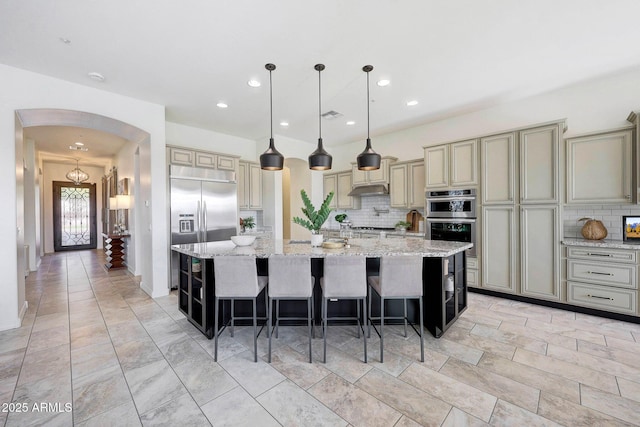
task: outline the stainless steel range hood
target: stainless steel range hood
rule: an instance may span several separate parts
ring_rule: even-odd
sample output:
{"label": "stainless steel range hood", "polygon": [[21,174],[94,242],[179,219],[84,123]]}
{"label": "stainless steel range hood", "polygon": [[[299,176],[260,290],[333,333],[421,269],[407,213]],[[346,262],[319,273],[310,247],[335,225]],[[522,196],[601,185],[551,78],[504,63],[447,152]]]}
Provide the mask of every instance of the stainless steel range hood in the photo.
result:
{"label": "stainless steel range hood", "polygon": [[382,184],[377,184],[375,185],[366,185],[355,187],[352,190],[347,196],[367,196],[388,195],[389,193],[388,188]]}

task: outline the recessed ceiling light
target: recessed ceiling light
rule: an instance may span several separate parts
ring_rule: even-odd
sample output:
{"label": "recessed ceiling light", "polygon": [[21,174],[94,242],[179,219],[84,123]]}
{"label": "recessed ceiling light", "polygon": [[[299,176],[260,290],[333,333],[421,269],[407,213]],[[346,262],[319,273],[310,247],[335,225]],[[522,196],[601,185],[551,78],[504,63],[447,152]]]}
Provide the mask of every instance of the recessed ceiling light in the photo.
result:
{"label": "recessed ceiling light", "polygon": [[68,45],[69,44],[71,43],[71,40],[63,37],[60,37],[59,40],[61,42]]}
{"label": "recessed ceiling light", "polygon": [[289,125],[289,123],[285,121],[281,121],[283,122],[280,122],[280,126],[284,127],[288,127]]}
{"label": "recessed ceiling light", "polygon": [[407,106],[414,106],[418,104],[418,101],[416,100],[411,100],[406,103]]}
{"label": "recessed ceiling light", "polygon": [[377,82],[377,85],[381,87],[388,86],[390,84],[390,80],[386,79],[382,79]]}
{"label": "recessed ceiling light", "polygon": [[91,72],[87,75],[92,79],[99,82],[103,82],[105,79],[105,77],[101,74],[97,72]]}
{"label": "recessed ceiling light", "polygon": [[250,80],[246,83],[251,87],[252,87],[256,88],[261,86],[261,83],[259,81],[255,80],[251,79],[253,80]]}
{"label": "recessed ceiling light", "polygon": [[346,125],[350,126],[355,125],[355,121],[348,121],[347,120]]}
{"label": "recessed ceiling light", "polygon": [[77,146],[84,146],[84,143],[80,142],[75,142],[74,144]]}
{"label": "recessed ceiling light", "polygon": [[228,105],[226,103],[220,102],[216,104],[217,106],[218,107],[222,109],[228,108]]}

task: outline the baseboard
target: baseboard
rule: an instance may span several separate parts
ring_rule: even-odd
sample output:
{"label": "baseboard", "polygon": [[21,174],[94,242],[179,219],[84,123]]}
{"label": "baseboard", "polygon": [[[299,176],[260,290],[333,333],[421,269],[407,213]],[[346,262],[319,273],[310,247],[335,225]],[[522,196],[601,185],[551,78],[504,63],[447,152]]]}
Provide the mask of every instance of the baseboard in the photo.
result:
{"label": "baseboard", "polygon": [[28,309],[28,303],[26,300],[23,305],[17,318],[13,321],[8,322],[4,323],[0,323],[0,331],[15,329],[21,327],[23,319]]}
{"label": "baseboard", "polygon": [[590,315],[633,323],[640,324],[640,317],[606,311],[585,307],[577,306],[565,303],[537,299],[518,295],[510,294],[474,287],[468,287],[468,291],[475,293],[499,297],[549,307]]}
{"label": "baseboard", "polygon": [[19,315],[19,319],[20,325],[21,325],[25,315],[28,309],[28,301],[24,301],[24,303],[20,311]]}

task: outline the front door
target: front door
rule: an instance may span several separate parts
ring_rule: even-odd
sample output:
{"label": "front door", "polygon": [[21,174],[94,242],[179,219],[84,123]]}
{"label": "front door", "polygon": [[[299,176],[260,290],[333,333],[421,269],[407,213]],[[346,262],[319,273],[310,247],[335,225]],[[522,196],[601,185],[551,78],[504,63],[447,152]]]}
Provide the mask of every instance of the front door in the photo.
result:
{"label": "front door", "polygon": [[76,185],[70,182],[53,181],[53,215],[54,237],[54,248],[56,252],[60,251],[86,249],[95,249],[97,245],[96,224],[96,184],[82,184]]}

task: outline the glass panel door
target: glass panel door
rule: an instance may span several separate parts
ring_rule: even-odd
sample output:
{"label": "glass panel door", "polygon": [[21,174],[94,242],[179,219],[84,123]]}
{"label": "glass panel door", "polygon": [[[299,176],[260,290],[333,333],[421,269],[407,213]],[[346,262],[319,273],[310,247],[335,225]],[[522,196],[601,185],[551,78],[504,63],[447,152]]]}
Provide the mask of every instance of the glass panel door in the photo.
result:
{"label": "glass panel door", "polygon": [[95,184],[85,184],[75,185],[70,182],[53,182],[54,189],[53,193],[54,231],[54,250],[58,251],[96,248],[96,217]]}

